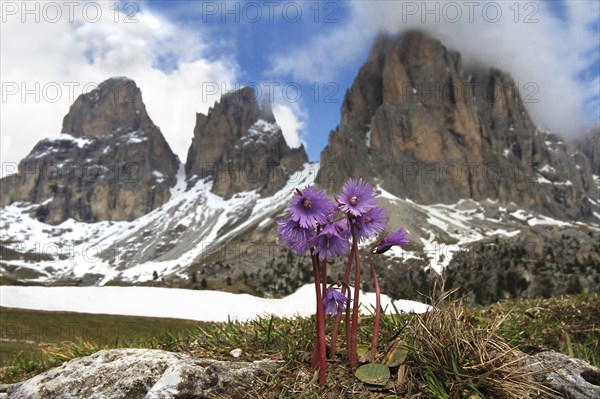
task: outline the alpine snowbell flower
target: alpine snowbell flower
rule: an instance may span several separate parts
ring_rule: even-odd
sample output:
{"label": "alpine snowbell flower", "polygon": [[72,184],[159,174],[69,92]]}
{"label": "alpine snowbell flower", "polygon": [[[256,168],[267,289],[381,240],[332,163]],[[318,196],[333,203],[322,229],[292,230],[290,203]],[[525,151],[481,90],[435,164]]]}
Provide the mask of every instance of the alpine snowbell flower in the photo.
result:
{"label": "alpine snowbell flower", "polygon": [[377,254],[381,254],[389,250],[393,246],[408,244],[410,242],[406,235],[406,231],[403,227],[395,232],[385,237],[381,242],[374,250],[373,252]]}
{"label": "alpine snowbell flower", "polygon": [[379,206],[375,206],[362,214],[363,215],[353,220],[353,223],[356,228],[357,234],[357,238],[359,242],[368,239],[373,238],[383,231],[387,227],[386,218],[386,213],[385,209]]}
{"label": "alpine snowbell flower", "polygon": [[296,194],[289,205],[289,209],[292,220],[297,221],[302,228],[315,228],[317,224],[325,224],[329,215],[333,210],[335,206],[331,200],[327,199],[322,190],[318,190],[311,186],[307,186],[303,191],[296,190]]}
{"label": "alpine snowbell flower", "polygon": [[344,311],[348,300],[348,297],[337,290],[333,288],[328,288],[324,297],[322,303],[324,310],[325,315],[331,317],[336,316],[338,312]]}
{"label": "alpine snowbell flower", "polygon": [[348,220],[344,218],[337,221],[333,223],[333,224],[335,228],[339,234],[339,236],[348,240],[351,238],[351,235],[348,223]]}
{"label": "alpine snowbell flower", "polygon": [[373,190],[373,186],[361,179],[357,181],[350,179],[344,186],[340,195],[338,198],[340,205],[339,209],[343,212],[349,213],[354,216],[360,216],[370,209],[376,206],[376,201],[375,199],[377,195]]}
{"label": "alpine snowbell flower", "polygon": [[325,260],[334,258],[337,255],[342,255],[347,254],[350,250],[350,245],[348,240],[347,233],[338,226],[341,223],[338,222],[334,223],[330,223],[324,226],[323,230],[313,239],[314,248],[314,253],[318,255],[320,260]]}
{"label": "alpine snowbell flower", "polygon": [[306,250],[310,248],[310,242],[314,235],[312,231],[309,229],[301,227],[299,223],[291,219],[284,220],[276,221],[279,226],[278,231],[286,247],[301,256],[305,254]]}

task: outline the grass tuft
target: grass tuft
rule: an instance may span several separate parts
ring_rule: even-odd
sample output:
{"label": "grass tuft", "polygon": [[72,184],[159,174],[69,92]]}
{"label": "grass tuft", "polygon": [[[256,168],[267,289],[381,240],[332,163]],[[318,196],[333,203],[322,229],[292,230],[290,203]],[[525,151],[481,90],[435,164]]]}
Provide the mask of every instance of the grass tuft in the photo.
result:
{"label": "grass tuft", "polygon": [[546,396],[551,397],[553,393],[541,385],[529,379],[531,373],[520,367],[521,352],[511,346],[496,333],[506,317],[499,315],[484,326],[471,324],[471,316],[458,300],[449,300],[449,292],[436,299],[433,303],[435,310],[411,317],[399,337],[409,354],[405,365],[408,370],[403,371],[411,376],[405,380],[402,390],[410,397],[454,398],[489,398],[516,399]]}

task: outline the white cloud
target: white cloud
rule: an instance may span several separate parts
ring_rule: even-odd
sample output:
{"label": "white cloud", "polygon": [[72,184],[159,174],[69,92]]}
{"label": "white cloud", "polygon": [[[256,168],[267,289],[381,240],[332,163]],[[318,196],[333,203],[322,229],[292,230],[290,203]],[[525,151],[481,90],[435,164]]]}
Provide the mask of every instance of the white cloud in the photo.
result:
{"label": "white cloud", "polygon": [[351,18],[338,25],[335,31],[316,35],[304,46],[274,57],[272,71],[281,74],[289,74],[298,79],[309,81],[318,77],[322,81],[327,80],[358,54],[365,54],[364,41],[371,42],[379,31],[396,34],[412,29],[421,29],[438,38],[448,47],[460,51],[466,66],[496,67],[509,72],[522,89],[529,83],[528,90],[521,93],[533,100],[526,105],[534,121],[540,126],[568,136],[576,135],[596,122],[584,109],[592,107],[589,103],[600,91],[598,77],[584,83],[576,79],[576,74],[592,64],[599,56],[598,30],[589,29],[598,19],[600,3],[596,1],[563,1],[566,12],[564,21],[555,17],[543,2],[423,2],[392,0],[375,2],[351,1]]}
{"label": "white cloud", "polygon": [[299,107],[288,104],[281,104],[277,103],[272,106],[273,113],[281,129],[287,144],[292,148],[296,148],[304,144],[306,149],[306,143],[304,138],[304,134],[307,116]]}
{"label": "white cloud", "polygon": [[[3,164],[16,163],[28,153],[36,142],[45,137],[57,135],[60,131],[63,116],[67,113],[70,105],[78,95],[89,91],[102,81],[113,76],[126,76],[135,80],[141,90],[149,115],[160,128],[173,150],[184,161],[192,136],[196,112],[205,112],[220,97],[211,88],[215,85],[233,85],[239,70],[235,62],[227,57],[207,58],[201,30],[175,24],[147,11],[139,11],[133,16],[138,22],[124,23],[124,14],[117,14],[110,9],[112,2],[94,3],[102,6],[102,17],[94,22],[75,8],[74,21],[70,24],[68,10],[62,7],[62,18],[52,23],[43,13],[38,23],[32,15],[3,15],[4,20],[1,26],[2,116],[0,121],[1,159]],[[25,3],[10,2],[20,7]],[[157,65],[171,67],[158,69]],[[95,16],[90,10],[88,16]]]}

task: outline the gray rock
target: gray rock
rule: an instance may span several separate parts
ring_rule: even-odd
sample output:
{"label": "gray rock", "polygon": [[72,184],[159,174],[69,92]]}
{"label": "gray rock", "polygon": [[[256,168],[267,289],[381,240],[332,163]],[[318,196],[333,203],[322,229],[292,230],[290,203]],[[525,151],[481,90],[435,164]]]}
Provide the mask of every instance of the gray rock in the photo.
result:
{"label": "gray rock", "polygon": [[536,355],[525,357],[523,361],[526,367],[537,373],[532,377],[535,381],[540,382],[563,395],[569,399],[596,399],[600,398],[600,370],[579,359],[571,358],[563,354],[552,352],[543,352]]}
{"label": "gray rock", "polygon": [[77,137],[90,138],[118,130],[123,131],[133,131],[157,128],[148,115],[139,88],[133,80],[123,77],[109,78],[98,85],[98,87],[88,93],[80,95],[71,106],[68,114],[64,117],[61,132]]}
{"label": "gray rock", "polygon": [[240,362],[231,362],[197,358],[182,354],[157,350],[139,349],[114,349],[101,351],[87,357],[75,359],[21,383],[10,385],[0,386],[0,393],[7,393],[9,398],[20,399],[54,399],[58,398],[97,399],[151,399],[206,398],[228,392],[236,393],[256,378],[276,371],[283,364],[274,361]]}
{"label": "gray rock", "polygon": [[600,128],[595,128],[597,129],[589,131],[587,135],[580,139],[576,142],[577,150],[586,155],[591,163],[592,170],[595,175],[600,175]]}

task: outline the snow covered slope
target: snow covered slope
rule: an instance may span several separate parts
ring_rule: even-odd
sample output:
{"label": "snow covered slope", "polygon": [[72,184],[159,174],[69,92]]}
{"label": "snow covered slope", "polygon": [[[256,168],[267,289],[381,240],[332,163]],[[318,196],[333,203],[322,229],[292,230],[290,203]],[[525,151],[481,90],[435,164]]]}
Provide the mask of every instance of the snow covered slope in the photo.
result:
{"label": "snow covered slope", "polygon": [[[211,193],[211,181],[200,181],[187,191],[183,167],[179,172],[178,183],[172,190],[171,199],[161,207],[134,221],[83,223],[70,219],[57,226],[51,226],[37,221],[31,213],[32,205],[17,203],[3,208],[0,218],[3,254],[0,270],[3,277],[30,284],[43,283],[90,285],[102,285],[112,281],[137,283],[154,280],[152,276],[189,278],[189,266],[218,261],[225,255],[219,252],[233,241],[247,243],[253,239],[270,248],[277,245],[275,220],[282,217],[295,188],[312,184],[318,170],[319,164],[306,164],[302,170],[291,177],[285,187],[270,197],[262,197],[254,191],[238,193],[228,200]],[[477,202],[470,200],[462,200],[455,204],[422,205],[396,197],[378,186],[381,204],[390,210],[390,230],[405,226],[414,245],[409,248],[390,251],[389,256],[403,260],[422,256],[423,250],[430,260],[430,266],[438,272],[450,262],[453,253],[467,244],[495,235],[509,237],[519,234],[522,229],[539,224],[575,226],[579,224],[562,222],[525,211],[514,205],[502,206],[492,201]],[[264,261],[257,263],[257,270],[268,268],[271,255],[260,251],[254,255]],[[231,251],[228,258],[235,258]]]}
{"label": "snow covered slope", "polygon": [[312,184],[319,164],[306,164],[303,169],[291,177],[283,188],[272,196],[263,198],[254,191],[238,193],[228,200],[211,193],[211,181],[200,181],[187,191],[183,166],[179,172],[177,185],[172,189],[170,200],[159,208],[133,221],[84,223],[70,219],[57,226],[52,226],[39,222],[31,213],[34,206],[23,203],[15,203],[2,209],[0,224],[5,264],[0,267],[1,274],[17,277],[20,282],[37,283],[53,281],[73,281],[87,276],[91,283],[101,285],[113,279],[135,282],[151,280],[155,271],[162,276],[184,272],[191,263],[200,262],[207,253],[213,253],[215,247],[253,225],[272,226],[276,217],[282,213],[295,188]]}

